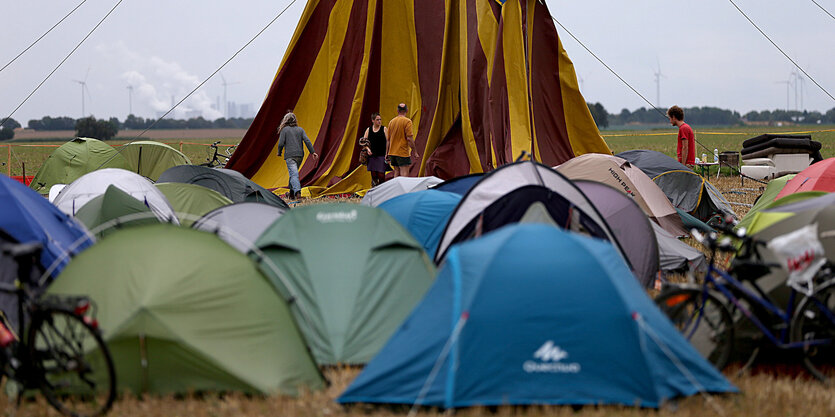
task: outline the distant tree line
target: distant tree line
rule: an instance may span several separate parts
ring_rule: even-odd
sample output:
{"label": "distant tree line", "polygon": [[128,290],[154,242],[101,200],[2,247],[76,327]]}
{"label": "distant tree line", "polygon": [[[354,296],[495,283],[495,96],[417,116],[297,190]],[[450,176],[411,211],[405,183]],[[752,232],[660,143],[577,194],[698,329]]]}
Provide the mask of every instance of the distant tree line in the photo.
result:
{"label": "distant tree line", "polygon": [[[220,118],[213,121],[207,120],[201,117],[186,119],[169,119],[167,118],[160,120],[154,125],[157,119],[151,118],[147,119],[133,115],[129,115],[123,122],[117,118],[113,117],[107,120],[119,129],[193,129],[232,128],[245,129],[249,127],[254,119],[250,118]],[[29,120],[28,125],[28,129],[43,131],[66,130],[72,130],[76,129],[76,124],[78,120],[68,117],[51,117],[47,116],[39,120]]]}
{"label": "distant tree line", "polygon": [[[731,125],[792,123],[797,124],[835,124],[835,107],[824,113],[816,111],[806,111],[766,110],[761,112],[751,111],[742,116],[739,112],[713,107],[693,107],[684,109],[686,122],[693,125]],[[598,127],[619,126],[634,124],[665,124],[669,122],[664,113],[667,109],[642,108],[632,111],[623,108],[619,114],[609,114],[600,103],[586,103]]]}
{"label": "distant tree line", "polygon": [[4,122],[0,128],[0,141],[9,140],[14,137],[14,129],[22,126],[19,123],[13,119],[10,118]]}

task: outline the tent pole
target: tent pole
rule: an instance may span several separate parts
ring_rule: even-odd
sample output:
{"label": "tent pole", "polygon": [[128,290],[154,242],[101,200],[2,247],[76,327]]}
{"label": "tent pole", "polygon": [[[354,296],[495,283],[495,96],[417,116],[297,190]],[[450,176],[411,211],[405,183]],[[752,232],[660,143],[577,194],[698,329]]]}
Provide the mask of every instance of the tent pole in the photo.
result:
{"label": "tent pole", "polygon": [[137,165],[137,169],[136,173],[139,174],[140,172],[141,163],[142,151],[142,145],[141,147],[140,145],[139,150]]}
{"label": "tent pole", "polygon": [[11,147],[12,145],[8,144],[10,145],[6,145],[7,147],[8,152],[7,163],[7,175],[10,176],[11,176]]}

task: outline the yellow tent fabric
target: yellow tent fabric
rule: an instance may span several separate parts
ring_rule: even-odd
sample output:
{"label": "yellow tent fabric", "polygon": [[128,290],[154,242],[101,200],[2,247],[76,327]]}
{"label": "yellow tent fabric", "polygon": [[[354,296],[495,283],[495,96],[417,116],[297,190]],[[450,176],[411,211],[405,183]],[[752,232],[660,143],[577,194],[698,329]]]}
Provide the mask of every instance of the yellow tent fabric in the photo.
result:
{"label": "yellow tent fabric", "polygon": [[546,165],[555,166],[577,155],[591,152],[611,153],[597,129],[579,89],[573,66],[560,42],[546,4],[534,0],[309,0],[267,97],[227,168],[236,169],[268,189],[287,187],[288,177],[284,160],[276,155],[277,129],[285,112],[292,108],[320,156],[318,163],[305,157],[299,176],[309,195],[354,192],[370,187],[370,175],[359,165],[357,139],[370,124],[371,113],[379,111],[386,122],[395,116],[397,103],[407,103],[420,158],[410,167],[413,175],[433,175],[445,179],[461,175],[488,171],[510,162],[524,152]]}

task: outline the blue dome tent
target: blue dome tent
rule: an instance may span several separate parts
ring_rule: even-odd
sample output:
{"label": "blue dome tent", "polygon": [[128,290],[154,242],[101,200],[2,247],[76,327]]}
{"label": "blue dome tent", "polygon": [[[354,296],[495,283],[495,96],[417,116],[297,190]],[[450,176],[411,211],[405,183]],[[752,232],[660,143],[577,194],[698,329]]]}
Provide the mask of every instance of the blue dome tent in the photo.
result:
{"label": "blue dome tent", "polygon": [[411,404],[448,408],[475,406],[538,404],[615,404],[657,407],[667,400],[700,392],[735,392],[735,388],[690,346],[655,306],[634,278],[624,279],[632,274],[616,250],[609,243],[569,233],[549,225],[511,225],[484,236],[452,247],[433,286],[404,323],[337,401],[341,403],[378,403]]}
{"label": "blue dome tent", "polygon": [[94,238],[88,232],[86,228],[53,205],[44,197],[20,183],[4,175],[0,175],[0,212],[0,229],[4,230],[13,238],[22,243],[36,241],[41,242],[44,248],[41,257],[41,265],[46,269],[59,259],[51,275],[57,276],[69,261],[69,256],[74,255],[81,251],[94,242]]}
{"label": "blue dome tent", "polygon": [[449,192],[430,189],[422,191],[404,194],[383,202],[379,207],[394,217],[404,228],[408,230],[423,247],[430,258],[434,258],[439,241],[449,218],[461,199],[461,195]]}

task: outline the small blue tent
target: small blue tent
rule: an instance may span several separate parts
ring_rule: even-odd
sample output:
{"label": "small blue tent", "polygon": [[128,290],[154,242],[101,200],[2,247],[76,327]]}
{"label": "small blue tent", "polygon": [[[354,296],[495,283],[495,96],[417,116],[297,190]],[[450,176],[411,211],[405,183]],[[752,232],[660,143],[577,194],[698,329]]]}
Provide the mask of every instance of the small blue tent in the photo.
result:
{"label": "small blue tent", "polygon": [[[19,242],[28,242],[37,241],[41,242],[44,248],[41,258],[41,264],[45,269],[50,267],[54,261],[60,259],[51,275],[56,277],[69,261],[69,256],[63,255],[75,255],[93,243],[93,238],[84,227],[64,213],[39,194],[20,183],[4,175],[0,175],[0,227]],[[78,240],[77,246],[73,247]]]}
{"label": "small blue tent", "polygon": [[423,247],[430,258],[434,258],[443,231],[450,216],[462,198],[460,194],[430,189],[417,192],[404,194],[383,202],[379,207],[394,217],[404,228],[408,230]]}
{"label": "small blue tent", "polygon": [[436,190],[450,192],[463,196],[485,175],[482,173],[471,174],[452,178],[434,186],[432,189]]}
{"label": "small blue tent", "polygon": [[573,234],[543,224],[511,225],[477,239],[452,247],[430,291],[379,353],[336,401],[345,402],[415,404],[448,408],[482,405],[551,404],[615,404],[657,407],[666,400],[699,392],[731,392],[737,389],[693,349],[649,299],[616,250],[609,243]]}

